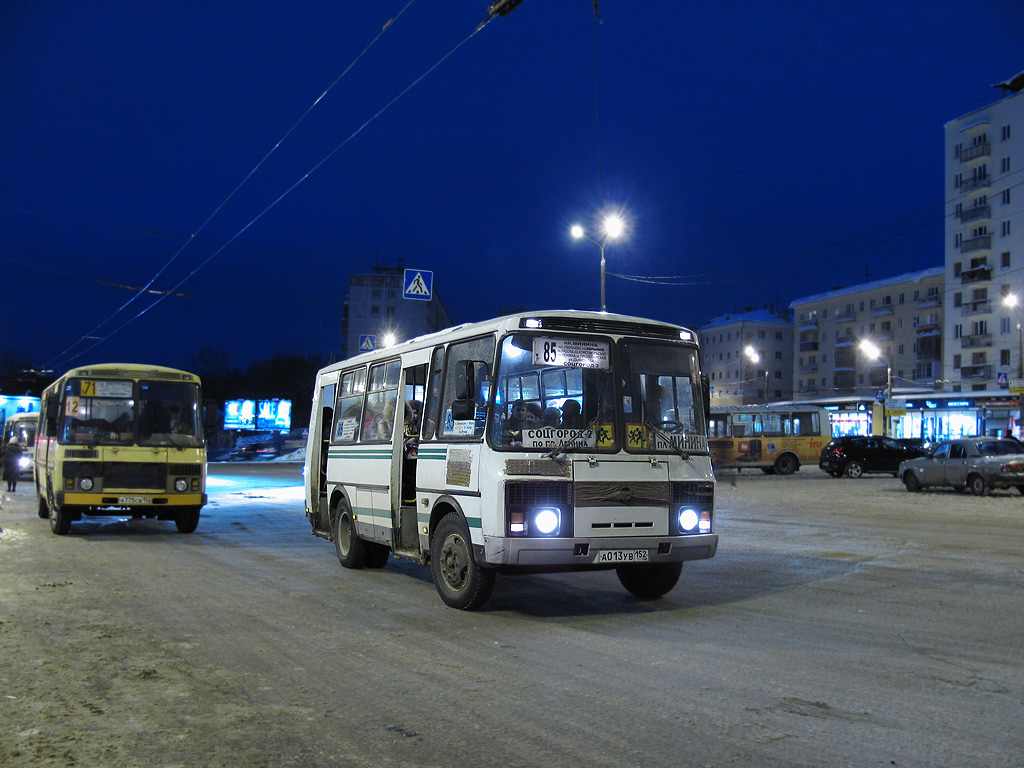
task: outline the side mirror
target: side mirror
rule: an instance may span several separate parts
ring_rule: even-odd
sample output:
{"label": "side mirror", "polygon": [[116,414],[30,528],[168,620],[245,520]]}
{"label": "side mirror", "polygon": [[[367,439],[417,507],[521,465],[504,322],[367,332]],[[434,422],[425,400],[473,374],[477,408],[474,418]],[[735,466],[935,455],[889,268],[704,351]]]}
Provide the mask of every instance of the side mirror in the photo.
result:
{"label": "side mirror", "polygon": [[710,397],[711,393],[710,388],[710,381],[707,374],[701,374],[701,387],[703,402],[703,407],[705,422],[705,432],[711,420],[711,414]]}
{"label": "side mirror", "polygon": [[46,401],[44,414],[45,424],[45,433],[46,437],[56,437],[58,433],[57,423],[59,411],[59,404],[57,400],[51,398]]}

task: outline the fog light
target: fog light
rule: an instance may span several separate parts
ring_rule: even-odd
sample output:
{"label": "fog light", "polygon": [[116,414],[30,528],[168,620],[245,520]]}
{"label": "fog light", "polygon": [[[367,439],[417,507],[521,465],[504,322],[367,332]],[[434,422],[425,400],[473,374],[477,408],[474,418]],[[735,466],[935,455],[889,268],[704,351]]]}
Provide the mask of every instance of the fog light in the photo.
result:
{"label": "fog light", "polygon": [[533,521],[535,527],[538,532],[544,535],[549,535],[557,530],[559,522],[559,516],[557,511],[552,509],[541,509],[535,515]]}
{"label": "fog light", "polygon": [[185,478],[180,478],[175,480],[174,487],[176,491],[181,492],[185,492],[188,488],[188,482]]}
{"label": "fog light", "polygon": [[79,485],[82,490],[88,491],[92,490],[94,484],[92,478],[80,478]]}
{"label": "fog light", "polygon": [[710,533],[711,529],[711,524],[710,513],[706,510],[701,512],[699,524],[699,531],[702,533]]}
{"label": "fog light", "polygon": [[691,532],[698,526],[699,520],[697,512],[692,509],[684,509],[680,511],[678,519],[679,525],[681,530],[687,532]]}
{"label": "fog light", "polygon": [[523,512],[513,512],[510,514],[509,527],[510,533],[515,534],[523,534],[525,531],[525,524]]}

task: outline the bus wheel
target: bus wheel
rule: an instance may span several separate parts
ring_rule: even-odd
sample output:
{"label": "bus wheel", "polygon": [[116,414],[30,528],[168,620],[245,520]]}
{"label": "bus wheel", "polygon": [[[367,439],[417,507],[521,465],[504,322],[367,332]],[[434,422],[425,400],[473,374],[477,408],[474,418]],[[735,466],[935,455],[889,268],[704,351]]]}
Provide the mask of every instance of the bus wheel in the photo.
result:
{"label": "bus wheel", "polygon": [[52,532],[57,535],[66,535],[70,530],[72,520],[68,510],[54,505],[49,506],[49,515],[48,513],[50,527]]}
{"label": "bus wheel", "polygon": [[370,557],[369,543],[358,537],[349,507],[345,501],[339,501],[333,519],[333,538],[338,559],[342,566],[352,569],[361,569],[367,565]]}
{"label": "bus wheel", "polygon": [[782,475],[789,475],[794,473],[798,468],[798,461],[791,453],[781,454],[776,460],[774,467],[777,474]]}
{"label": "bus wheel", "polygon": [[465,610],[475,610],[483,606],[493,591],[495,576],[493,571],[482,567],[474,561],[471,549],[471,541],[466,524],[458,514],[450,513],[441,520],[434,532],[431,542],[431,568],[435,586],[442,600],[450,607]]}
{"label": "bus wheel", "polygon": [[191,507],[184,510],[180,511],[175,519],[175,523],[178,531],[182,533],[191,533],[195,531],[198,525],[200,514],[200,507]]}
{"label": "bus wheel", "polygon": [[49,508],[44,495],[38,495],[38,508],[37,512],[40,519],[49,519]]}
{"label": "bus wheel", "polygon": [[683,565],[682,561],[674,563],[653,563],[633,565],[621,565],[616,568],[616,573],[621,583],[629,592],[638,597],[648,599],[661,597],[670,591],[679,580]]}

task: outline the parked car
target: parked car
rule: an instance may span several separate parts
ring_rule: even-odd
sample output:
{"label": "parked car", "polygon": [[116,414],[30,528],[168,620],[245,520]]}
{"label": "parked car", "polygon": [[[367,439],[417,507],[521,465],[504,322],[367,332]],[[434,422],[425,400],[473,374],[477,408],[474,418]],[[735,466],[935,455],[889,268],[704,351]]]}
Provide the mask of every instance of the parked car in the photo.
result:
{"label": "parked car", "polygon": [[1017,440],[1010,438],[975,437],[956,439],[942,442],[930,455],[905,461],[900,465],[899,476],[909,492],[916,492],[925,487],[952,487],[958,490],[970,489],[974,495],[981,496],[993,489],[1015,488],[1024,496],[1024,448]]}
{"label": "parked car", "polygon": [[904,445],[891,438],[879,436],[848,436],[834,438],[822,449],[819,459],[819,467],[834,477],[845,475],[850,478],[858,478],[867,473],[890,473],[896,477],[902,462],[928,454],[922,449]]}

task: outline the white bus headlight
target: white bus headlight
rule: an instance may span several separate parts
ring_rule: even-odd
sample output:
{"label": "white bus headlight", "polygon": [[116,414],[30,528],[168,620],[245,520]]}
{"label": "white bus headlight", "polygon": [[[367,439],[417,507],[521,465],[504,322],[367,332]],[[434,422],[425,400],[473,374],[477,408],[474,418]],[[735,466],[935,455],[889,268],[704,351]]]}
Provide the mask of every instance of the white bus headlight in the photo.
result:
{"label": "white bus headlight", "polygon": [[81,489],[85,491],[89,491],[93,489],[94,484],[92,479],[87,477],[79,479],[79,485]]}
{"label": "white bus headlight", "polygon": [[22,456],[19,461],[19,465],[21,469],[26,470],[31,468],[33,460],[31,456]]}
{"label": "white bus headlight", "polygon": [[688,508],[680,510],[678,518],[680,529],[684,532],[692,532],[697,528],[700,521],[700,517],[695,510]]}
{"label": "white bus headlight", "polygon": [[175,490],[179,492],[185,492],[188,488],[188,482],[185,478],[180,478],[175,480],[174,485]]}
{"label": "white bus headlight", "polygon": [[537,533],[544,535],[550,535],[558,531],[560,515],[558,509],[547,508],[543,508],[536,511],[533,516],[533,526]]}

